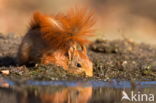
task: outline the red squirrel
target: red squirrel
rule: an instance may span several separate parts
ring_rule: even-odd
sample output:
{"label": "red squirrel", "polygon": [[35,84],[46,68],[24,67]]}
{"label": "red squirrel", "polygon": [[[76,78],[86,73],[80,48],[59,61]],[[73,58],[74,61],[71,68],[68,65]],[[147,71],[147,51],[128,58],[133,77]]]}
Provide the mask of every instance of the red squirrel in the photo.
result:
{"label": "red squirrel", "polygon": [[88,42],[90,41],[85,38],[92,35],[94,35],[94,31],[92,27],[94,26],[95,22],[94,16],[93,13],[83,8],[77,9],[79,8],[73,8],[71,9],[65,13],[60,13],[55,15],[49,16],[48,15],[37,12],[33,14],[33,17],[28,31],[24,37],[18,51],[17,57],[17,61],[19,65],[27,64],[32,63],[51,64],[55,64],[59,66],[61,66],[70,73],[79,74],[84,72],[87,76],[93,76],[93,65],[91,61],[87,55],[87,51],[86,46],[90,43]]}
{"label": "red squirrel", "polygon": [[71,87],[65,88],[54,93],[47,93],[45,92],[44,94],[44,92],[38,95],[41,101],[41,103],[89,103],[87,102],[91,99],[93,90],[92,91],[92,87],[83,87],[79,86],[81,87],[77,86],[79,87]]}

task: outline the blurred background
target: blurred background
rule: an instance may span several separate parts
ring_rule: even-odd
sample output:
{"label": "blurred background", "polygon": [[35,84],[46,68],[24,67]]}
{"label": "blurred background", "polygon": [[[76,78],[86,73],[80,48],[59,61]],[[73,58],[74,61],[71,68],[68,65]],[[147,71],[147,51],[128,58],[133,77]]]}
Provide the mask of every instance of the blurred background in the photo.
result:
{"label": "blurred background", "polygon": [[85,5],[90,8],[96,11],[97,22],[96,26],[97,30],[96,32],[97,36],[93,39],[97,38],[112,39],[121,39],[126,38],[134,40],[138,42],[143,42],[152,44],[156,45],[156,0],[0,0],[0,33],[7,35],[8,33],[12,33],[18,35],[24,35],[26,32],[28,28],[30,19],[34,11],[41,11],[45,13],[51,14],[65,11],[70,8],[75,6],[76,5]]}

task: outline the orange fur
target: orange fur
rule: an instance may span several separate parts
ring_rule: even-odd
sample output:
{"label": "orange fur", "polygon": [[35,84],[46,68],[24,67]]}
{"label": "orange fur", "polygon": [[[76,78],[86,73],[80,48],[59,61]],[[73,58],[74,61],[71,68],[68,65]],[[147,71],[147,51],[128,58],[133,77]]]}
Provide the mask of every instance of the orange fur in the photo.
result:
{"label": "orange fur", "polygon": [[[93,17],[93,13],[88,11],[84,8],[79,9],[77,8],[72,8],[65,14],[60,14],[53,16],[49,17],[51,16],[44,15],[38,12],[34,14],[34,20],[31,24],[31,28],[33,28],[40,25],[41,31],[43,34],[43,38],[50,44],[55,44],[54,48],[58,48],[67,46],[71,43],[68,42],[76,42],[81,45],[85,45],[89,43],[89,41],[85,38],[92,35],[93,35],[94,30],[92,28],[93,24],[94,26],[95,21]],[[58,25],[60,25],[60,28],[56,28],[55,24],[52,24],[49,19],[48,21],[47,18],[51,18],[52,20],[57,21]]]}
{"label": "orange fur", "polygon": [[87,55],[86,48],[85,46],[90,42],[85,38],[92,35],[93,35],[93,31],[92,26],[94,25],[95,21],[93,18],[93,13],[88,11],[89,10],[82,8],[80,9],[76,8],[70,10],[66,13],[59,14],[51,16],[46,15],[39,12],[34,13],[33,18],[33,19],[30,24],[30,27],[27,34],[25,36],[19,48],[18,55],[17,59],[18,59],[19,64],[25,64],[33,62],[37,62],[41,63],[46,64],[52,63],[62,67],[72,73],[78,74],[84,72],[89,76],[93,76],[92,69],[92,64]]}
{"label": "orange fur", "polygon": [[40,100],[41,98],[42,103],[88,103],[88,102],[92,95],[92,87],[71,87],[67,88],[63,88],[65,89],[59,91],[55,93],[43,93],[39,95]]}

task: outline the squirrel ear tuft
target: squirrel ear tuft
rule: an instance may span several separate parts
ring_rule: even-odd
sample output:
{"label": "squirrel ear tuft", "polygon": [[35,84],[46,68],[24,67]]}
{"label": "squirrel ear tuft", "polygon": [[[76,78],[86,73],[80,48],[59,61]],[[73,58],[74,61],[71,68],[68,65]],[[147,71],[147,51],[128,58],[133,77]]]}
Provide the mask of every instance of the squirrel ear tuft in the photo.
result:
{"label": "squirrel ear tuft", "polygon": [[68,58],[71,62],[73,59],[73,58],[76,54],[75,53],[77,52],[74,52],[78,49],[76,49],[76,45],[74,45],[70,47],[68,51]]}
{"label": "squirrel ear tuft", "polygon": [[73,47],[70,47],[68,51],[68,58],[71,62],[73,58],[72,59],[73,55],[74,49]]}
{"label": "squirrel ear tuft", "polygon": [[82,49],[83,53],[87,54],[87,50],[85,46],[82,46]]}

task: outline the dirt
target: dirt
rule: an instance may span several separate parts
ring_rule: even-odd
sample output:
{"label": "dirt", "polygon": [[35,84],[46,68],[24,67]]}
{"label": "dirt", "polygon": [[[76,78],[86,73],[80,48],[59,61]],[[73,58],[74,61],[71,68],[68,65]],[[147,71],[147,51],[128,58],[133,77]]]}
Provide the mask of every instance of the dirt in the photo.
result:
{"label": "dirt", "polygon": [[97,77],[101,79],[115,79],[134,80],[156,80],[156,49],[151,47],[150,45],[142,44],[138,44],[134,42],[131,40],[126,39],[124,40],[118,40],[110,41],[102,40],[98,40],[94,43],[91,45],[89,54],[92,59],[94,63],[94,76]]}
{"label": "dirt", "polygon": [[113,79],[126,80],[152,80],[150,81],[156,80],[156,49],[153,47],[149,45],[145,44],[138,44],[129,39],[119,40],[108,41],[106,40],[97,40],[90,45],[88,49],[88,54],[94,64],[94,76],[91,78],[86,77],[82,74],[83,75],[75,75],[67,73],[63,68],[53,65],[45,65],[37,64],[36,66],[32,67],[21,66],[17,66],[15,59],[18,48],[21,41],[22,37],[19,37],[12,34],[5,36],[1,34],[0,37],[0,70],[4,70],[6,69],[10,71],[10,75],[6,75],[0,74],[0,77],[4,77],[18,82],[20,81],[33,80],[109,80]]}

